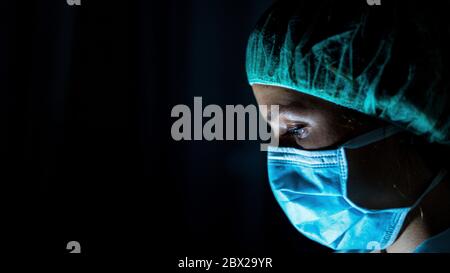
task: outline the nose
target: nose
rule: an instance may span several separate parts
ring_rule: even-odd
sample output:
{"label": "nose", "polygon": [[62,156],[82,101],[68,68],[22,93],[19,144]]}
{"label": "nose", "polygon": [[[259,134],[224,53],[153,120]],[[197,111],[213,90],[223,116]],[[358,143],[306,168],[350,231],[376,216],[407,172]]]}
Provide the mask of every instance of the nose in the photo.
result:
{"label": "nose", "polygon": [[[287,132],[288,128],[285,116],[286,115],[281,112],[280,111],[280,106],[277,105],[276,107],[270,106],[266,111],[264,108],[260,108],[261,112],[262,115],[265,120],[270,126],[274,134],[274,136],[278,138],[283,135]],[[266,113],[264,112],[267,111]]]}

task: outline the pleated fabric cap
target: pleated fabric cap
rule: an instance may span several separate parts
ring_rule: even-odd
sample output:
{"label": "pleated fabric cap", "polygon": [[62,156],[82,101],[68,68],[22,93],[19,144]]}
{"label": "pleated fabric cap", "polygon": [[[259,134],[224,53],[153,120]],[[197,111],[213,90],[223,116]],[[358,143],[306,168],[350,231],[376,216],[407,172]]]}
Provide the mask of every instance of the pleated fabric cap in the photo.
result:
{"label": "pleated fabric cap", "polygon": [[450,109],[449,95],[450,89],[450,26],[448,16],[450,4],[448,0],[432,1],[404,1],[396,0],[382,1],[382,6],[371,6],[362,0],[345,0],[284,1],[279,0],[262,17],[249,38],[246,57],[246,68],[249,83],[270,85],[284,87],[317,97],[341,106],[346,107],[400,126],[418,135],[422,135],[431,141],[449,145]]}

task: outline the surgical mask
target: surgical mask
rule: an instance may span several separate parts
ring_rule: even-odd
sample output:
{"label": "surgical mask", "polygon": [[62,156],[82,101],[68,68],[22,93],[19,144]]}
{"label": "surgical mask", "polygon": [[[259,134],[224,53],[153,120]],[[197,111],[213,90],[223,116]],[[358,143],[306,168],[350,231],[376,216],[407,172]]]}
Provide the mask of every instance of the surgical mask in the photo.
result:
{"label": "surgical mask", "polygon": [[296,229],[307,237],[321,244],[336,250],[366,250],[385,249],[391,245],[398,236],[408,213],[419,204],[423,197],[437,185],[447,173],[443,169],[435,178],[428,188],[412,206],[399,208],[375,210],[363,208],[357,205],[350,200],[347,193],[348,167],[345,153],[345,149],[356,149],[387,138],[403,130],[393,126],[384,127],[355,138],[335,150],[317,151],[306,151],[293,148],[269,147],[268,154],[268,168],[270,184],[277,201]]}

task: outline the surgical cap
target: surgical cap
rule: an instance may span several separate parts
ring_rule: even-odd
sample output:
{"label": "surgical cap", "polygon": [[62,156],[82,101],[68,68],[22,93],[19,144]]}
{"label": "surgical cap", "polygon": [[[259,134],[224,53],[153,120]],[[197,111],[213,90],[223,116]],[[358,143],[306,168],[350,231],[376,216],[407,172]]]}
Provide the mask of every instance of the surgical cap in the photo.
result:
{"label": "surgical cap", "polygon": [[262,17],[250,36],[247,48],[246,67],[249,83],[284,87],[317,97],[344,107],[349,108],[400,126],[418,135],[424,136],[431,142],[450,144],[449,130],[450,48],[449,1],[409,1],[383,0],[380,6],[372,6],[363,0],[334,1],[330,0],[298,1],[281,1],[276,2]]}

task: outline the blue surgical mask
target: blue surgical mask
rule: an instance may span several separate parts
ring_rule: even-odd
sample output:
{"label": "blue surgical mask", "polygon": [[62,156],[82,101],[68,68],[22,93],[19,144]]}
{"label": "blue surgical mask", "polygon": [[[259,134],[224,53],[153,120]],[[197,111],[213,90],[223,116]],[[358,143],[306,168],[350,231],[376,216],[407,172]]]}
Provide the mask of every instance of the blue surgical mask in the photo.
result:
{"label": "blue surgical mask", "polygon": [[376,210],[362,208],[351,201],[347,194],[348,166],[345,153],[345,149],[356,149],[387,138],[403,130],[393,126],[378,129],[353,139],[335,150],[317,151],[308,151],[292,148],[270,147],[268,151],[268,169],[271,188],[279,204],[297,230],[307,237],[321,244],[336,250],[364,250],[385,249],[391,245],[397,238],[409,211],[416,207],[425,195],[439,183],[446,174],[445,170],[441,171],[418,200],[410,207]]}

